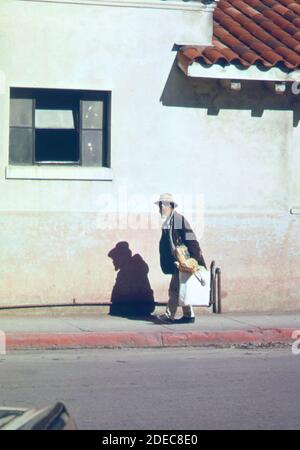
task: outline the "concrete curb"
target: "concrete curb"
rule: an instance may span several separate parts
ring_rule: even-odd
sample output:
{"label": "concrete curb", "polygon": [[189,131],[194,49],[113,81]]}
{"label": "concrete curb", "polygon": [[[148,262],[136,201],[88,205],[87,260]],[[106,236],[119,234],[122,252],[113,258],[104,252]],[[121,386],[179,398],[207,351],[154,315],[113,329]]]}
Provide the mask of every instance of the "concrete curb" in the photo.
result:
{"label": "concrete curb", "polygon": [[273,328],[265,329],[258,328],[254,329],[218,332],[154,332],[150,333],[136,332],[117,332],[99,333],[95,332],[85,333],[8,333],[6,336],[6,350],[31,349],[61,349],[84,348],[147,348],[201,346],[214,345],[224,346],[229,345],[253,344],[258,345],[269,345],[277,343],[284,343],[291,342],[294,329],[288,328]]}

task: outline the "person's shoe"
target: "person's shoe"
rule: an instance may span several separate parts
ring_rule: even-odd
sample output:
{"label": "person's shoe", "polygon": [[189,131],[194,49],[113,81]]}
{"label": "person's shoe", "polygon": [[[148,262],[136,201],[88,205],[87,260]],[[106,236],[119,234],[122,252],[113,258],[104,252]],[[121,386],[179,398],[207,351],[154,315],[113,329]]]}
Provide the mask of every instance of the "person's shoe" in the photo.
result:
{"label": "person's shoe", "polygon": [[195,317],[188,317],[185,316],[181,317],[182,318],[176,320],[176,323],[183,324],[191,323],[195,323]]}
{"label": "person's shoe", "polygon": [[156,317],[160,322],[169,324],[173,323],[172,324],[176,322],[176,320],[171,318],[167,315],[165,314],[161,314],[163,315],[157,315]]}

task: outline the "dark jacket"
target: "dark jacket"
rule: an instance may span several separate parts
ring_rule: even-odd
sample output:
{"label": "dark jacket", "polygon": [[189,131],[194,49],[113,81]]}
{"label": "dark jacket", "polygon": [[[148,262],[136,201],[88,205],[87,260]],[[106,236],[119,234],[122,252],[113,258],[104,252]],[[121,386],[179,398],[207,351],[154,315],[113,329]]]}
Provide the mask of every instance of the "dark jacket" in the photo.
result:
{"label": "dark jacket", "polygon": [[[195,235],[188,222],[182,215],[174,211],[170,224],[173,241],[175,246],[182,244],[187,246],[190,256],[198,261],[199,264],[206,267],[206,265],[198,242]],[[169,229],[163,229],[159,245],[160,259],[161,270],[166,274],[175,274],[178,270],[174,263],[176,260],[172,253],[169,234]]]}

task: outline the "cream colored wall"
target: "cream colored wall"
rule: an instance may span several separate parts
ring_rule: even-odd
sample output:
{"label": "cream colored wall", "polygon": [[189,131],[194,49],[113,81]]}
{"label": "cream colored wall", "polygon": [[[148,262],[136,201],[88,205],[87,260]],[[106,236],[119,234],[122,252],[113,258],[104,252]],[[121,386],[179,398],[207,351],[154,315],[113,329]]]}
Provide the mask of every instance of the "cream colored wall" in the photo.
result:
{"label": "cream colored wall", "polygon": [[[296,158],[297,130],[292,128],[292,112],[288,107],[276,110],[277,101],[259,117],[253,117],[248,102],[259,105],[263,91],[251,93],[247,88],[240,105],[227,92],[220,95],[210,83],[199,79],[189,80],[173,65],[176,54],[172,49],[176,33],[182,22],[182,13],[156,10],[128,9],[81,5],[13,1],[0,11],[1,68],[6,76],[5,93],[1,96],[0,117],[2,131],[0,138],[0,212],[1,266],[0,305],[36,303],[63,303],[73,301],[108,301],[116,275],[107,253],[119,241],[127,240],[133,252],[141,255],[150,267],[149,278],[157,301],[166,300],[168,278],[160,273],[158,254],[159,229],[135,230],[133,226],[121,229],[102,229],[103,210],[101,200],[104,194],[111,195],[117,200],[125,191],[129,200],[128,213],[148,215],[156,212],[152,202],[160,192],[173,192],[183,204],[184,195],[203,195],[205,204],[204,231],[202,236],[201,213],[192,224],[196,227],[207,262],[214,258],[222,266],[224,310],[262,310],[299,309],[298,297],[300,252],[299,237],[299,220],[288,213],[292,198],[298,198],[297,183],[291,179],[291,158]],[[8,140],[9,86],[112,90],[112,181],[14,180],[5,178],[8,154]],[[206,105],[208,100],[215,105],[226,105],[215,115],[208,115]],[[144,201],[139,204],[136,194],[144,194]],[[203,44],[209,34],[203,27]],[[109,209],[117,215],[116,206],[112,204]],[[196,213],[195,206],[188,219]],[[187,18],[186,27],[192,26]]]}
{"label": "cream colored wall", "polygon": [[[297,212],[300,213],[300,153],[300,148],[299,144],[300,140],[300,125],[299,127],[293,129],[292,142],[289,168],[291,175],[289,182],[290,187],[290,191],[291,207],[297,209]],[[300,116],[300,97],[298,103],[298,110]]]}

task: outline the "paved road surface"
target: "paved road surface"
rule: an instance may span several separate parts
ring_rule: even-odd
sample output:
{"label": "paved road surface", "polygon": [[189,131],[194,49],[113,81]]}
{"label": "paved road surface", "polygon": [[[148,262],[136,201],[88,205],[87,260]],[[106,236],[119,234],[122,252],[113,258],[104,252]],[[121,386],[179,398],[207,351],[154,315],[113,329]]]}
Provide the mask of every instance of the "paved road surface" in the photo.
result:
{"label": "paved road surface", "polygon": [[165,429],[169,430],[236,429],[300,429],[300,356],[292,355],[291,348],[261,350],[237,349],[189,349],[97,350],[30,352],[15,352],[0,357],[0,404],[8,406],[43,406],[62,400],[76,419],[80,429],[137,429],[152,430]]}

